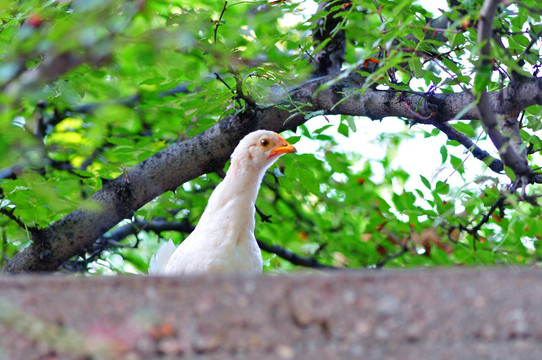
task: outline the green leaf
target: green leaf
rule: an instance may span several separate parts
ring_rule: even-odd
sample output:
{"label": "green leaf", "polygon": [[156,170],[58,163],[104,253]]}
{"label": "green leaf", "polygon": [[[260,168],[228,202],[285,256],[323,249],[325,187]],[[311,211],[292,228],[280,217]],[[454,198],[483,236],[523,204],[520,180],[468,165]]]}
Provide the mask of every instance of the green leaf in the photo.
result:
{"label": "green leaf", "polygon": [[316,179],[313,172],[309,169],[305,167],[300,167],[298,171],[299,171],[299,182],[302,183],[305,188],[313,194],[317,195],[320,194],[319,184]]}
{"label": "green leaf", "polygon": [[464,166],[464,161],[461,159],[453,155],[450,155],[450,162],[455,171],[456,171],[460,174],[464,174],[465,171]]}
{"label": "green leaf", "polygon": [[338,129],[337,131],[342,135],[346,137],[350,136],[349,135],[349,129],[347,125],[343,123],[341,123],[340,125],[339,123]]}
{"label": "green leaf", "polygon": [[514,172],[510,167],[506,166],[505,165],[504,170],[505,172],[508,177],[513,181],[517,180],[516,179],[516,176]]}
{"label": "green leaf", "polygon": [[356,132],[357,131],[354,117],[350,116],[346,116],[346,120],[350,129],[354,132]]}
{"label": "green leaf", "polygon": [[304,114],[304,117],[307,121],[308,120],[314,117],[320,116],[325,114],[326,113],[322,110],[317,110],[319,111],[309,112]]}
{"label": "green leaf", "polygon": [[441,160],[443,164],[445,163],[448,157],[448,151],[446,147],[444,145],[440,147]]}
{"label": "green leaf", "polygon": [[457,130],[472,138],[476,136],[476,134],[472,126],[463,122],[457,122],[452,125],[456,130]]}
{"label": "green leaf", "polygon": [[106,139],[108,140],[107,141],[112,144],[115,145],[130,147],[130,148],[134,146],[133,142],[129,139],[125,138],[120,138],[110,137]]}
{"label": "green leaf", "polygon": [[439,194],[440,194],[444,195],[449,193],[450,189],[450,188],[449,184],[441,181],[438,181],[435,187],[435,191]]}
{"label": "green leaf", "polygon": [[428,188],[430,191],[431,189],[431,184],[424,176],[420,175],[420,178],[425,187]]}
{"label": "green leaf", "polygon": [[292,136],[285,139],[291,144],[295,144],[301,140],[301,136]]}
{"label": "green leaf", "polygon": [[474,87],[473,88],[475,94],[479,94],[485,91],[486,91],[488,84],[490,83],[492,71],[491,65],[483,65],[478,68],[478,70],[475,75]]}

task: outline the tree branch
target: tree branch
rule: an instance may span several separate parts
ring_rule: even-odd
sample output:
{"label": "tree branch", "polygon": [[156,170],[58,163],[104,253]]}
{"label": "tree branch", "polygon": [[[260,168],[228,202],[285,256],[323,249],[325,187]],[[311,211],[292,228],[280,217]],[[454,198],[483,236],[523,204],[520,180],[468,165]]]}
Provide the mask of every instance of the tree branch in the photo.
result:
{"label": "tree branch", "polygon": [[482,218],[477,225],[470,227],[463,226],[459,226],[459,230],[464,230],[468,233],[473,236],[473,250],[476,250],[476,243],[479,239],[478,231],[481,229],[484,224],[488,223],[492,215],[498,208],[502,208],[504,204],[506,199],[506,195],[501,195],[498,200],[494,203],[488,211]]}
{"label": "tree branch", "polygon": [[[495,146],[498,150],[505,165],[509,166],[519,178],[529,175],[531,171],[526,158],[516,151],[516,147],[510,143],[510,137],[503,135],[499,129],[495,109],[490,102],[485,84],[479,96],[478,107],[484,128]],[[480,62],[477,76],[482,79],[482,82],[489,81],[491,66],[491,50],[490,43],[493,33],[493,19],[500,0],[486,0],[482,9],[480,19],[478,25],[478,41],[482,46],[480,53]]]}
{"label": "tree branch", "polygon": [[488,164],[489,168],[495,172],[500,173],[505,169],[501,160],[493,158],[487,151],[483,150],[476,145],[469,137],[453,128],[449,123],[445,122],[435,122],[433,125],[447,135],[450,140],[454,140],[460,143],[468,150],[472,153],[474,157]]}
{"label": "tree branch", "polygon": [[[190,222],[185,219],[181,221],[170,221],[160,218],[149,221],[138,219],[131,223],[119,227],[113,231],[105,235],[92,244],[91,248],[86,250],[90,255],[82,260],[69,261],[61,265],[61,267],[70,271],[86,271],[88,263],[95,261],[101,256],[102,252],[111,248],[122,246],[120,242],[130,235],[135,235],[142,231],[151,231],[158,234],[164,231],[174,231],[189,234],[196,228]],[[277,245],[271,245],[258,239],[257,241],[261,250],[274,254],[285,260],[290,262],[295,265],[306,267],[324,269],[335,269],[335,267],[322,264],[313,258],[300,256],[285,248]]]}
{"label": "tree branch", "polygon": [[400,257],[409,251],[408,247],[406,243],[405,243],[401,245],[401,249],[398,252],[391,254],[386,255],[383,259],[379,260],[375,266],[378,270],[382,268],[390,261]]}
{"label": "tree branch", "polygon": [[101,256],[103,252],[109,249],[123,246],[120,242],[127,237],[131,235],[136,235],[141,231],[151,231],[158,234],[164,231],[175,231],[183,233],[191,233],[195,227],[186,219],[179,221],[168,221],[162,218],[157,218],[150,221],[136,219],[132,222],[121,226],[101,237],[92,244],[90,248],[84,250],[90,255],[80,260],[67,261],[59,267],[74,272],[87,271],[88,264],[97,260]]}
{"label": "tree branch", "polygon": [[314,72],[314,77],[332,74],[340,72],[346,52],[346,32],[338,27],[345,19],[338,13],[348,10],[352,5],[352,1],[340,0],[338,1],[325,1],[320,3],[317,10],[317,13],[321,12],[330,7],[338,7],[338,9],[330,12],[324,17],[317,19],[313,25],[314,49],[326,41],[327,42],[320,51],[310,57],[316,61],[316,68]]}
{"label": "tree branch", "polygon": [[260,249],[270,253],[276,254],[278,256],[290,262],[295,265],[312,268],[325,269],[337,269],[336,267],[325,265],[317,261],[316,259],[308,257],[303,257],[296,254],[285,248],[281,247],[277,245],[272,245],[268,244],[263,241],[258,239],[257,241]]}

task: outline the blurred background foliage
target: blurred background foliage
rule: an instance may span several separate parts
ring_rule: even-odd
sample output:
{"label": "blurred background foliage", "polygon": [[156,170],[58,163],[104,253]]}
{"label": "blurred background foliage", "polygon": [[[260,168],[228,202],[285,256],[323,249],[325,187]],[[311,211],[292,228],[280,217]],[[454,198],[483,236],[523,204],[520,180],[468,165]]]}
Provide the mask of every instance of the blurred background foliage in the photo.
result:
{"label": "blurred background foliage", "polygon": [[[355,71],[367,58],[380,56],[380,63],[359,91],[371,86],[421,92],[458,92],[472,90],[477,49],[475,26],[483,1],[441,3],[447,25],[430,21],[445,18],[422,1],[357,0],[351,3],[337,2],[317,13],[317,3],[300,1],[169,1],[162,0],[24,1],[0,0],[0,187],[1,191],[0,250],[2,263],[30,243],[29,227],[45,227],[72,211],[110,179],[176,141],[197,135],[230,114],[243,110],[234,100],[235,77],[241,77],[244,89],[260,105],[271,105],[275,89],[299,85],[310,79],[313,69],[310,58],[319,50],[311,35],[319,28],[316,20],[335,10],[342,19],[335,31],[344,30],[347,38],[344,72]],[[542,214],[537,203],[520,202],[505,191],[512,179],[495,173],[468,155],[458,143],[437,136],[440,131],[397,119],[391,131],[388,120],[373,125],[381,131],[370,142],[382,150],[382,156],[374,156],[371,148],[360,142],[356,149],[345,149],[342,143],[364,131],[367,121],[340,115],[309,122],[284,136],[297,145],[301,154],[283,157],[265,178],[257,203],[256,238],[329,266],[354,268],[497,264],[539,264],[541,254]],[[165,194],[138,210],[133,219],[117,226],[134,226],[132,235],[111,240],[98,253],[86,252],[63,268],[98,273],[124,272],[145,273],[150,256],[166,238],[179,243],[188,233],[176,231],[153,232],[137,227],[137,221],[158,219],[195,225],[220,177],[210,173]],[[495,65],[488,77],[492,91],[508,84],[511,70],[530,76],[538,74],[540,63],[541,6],[537,0],[528,0],[501,8],[494,28],[508,51],[494,46]],[[426,176],[408,171],[397,161],[404,143],[411,142],[438,154],[441,164]],[[540,106],[532,106],[522,114],[522,138],[533,147],[529,159],[533,167],[540,166]],[[490,147],[479,121],[462,121],[453,125],[474,141]],[[298,267],[276,255],[264,252],[265,272],[299,271]],[[528,195],[539,196],[540,186],[528,186]],[[435,148],[425,144],[435,137],[442,142]],[[410,160],[421,165],[424,158]]]}

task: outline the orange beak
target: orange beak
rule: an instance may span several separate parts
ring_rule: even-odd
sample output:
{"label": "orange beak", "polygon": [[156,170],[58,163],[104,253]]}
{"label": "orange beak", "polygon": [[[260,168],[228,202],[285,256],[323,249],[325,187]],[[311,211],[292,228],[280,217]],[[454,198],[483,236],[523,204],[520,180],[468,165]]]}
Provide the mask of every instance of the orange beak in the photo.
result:
{"label": "orange beak", "polygon": [[290,144],[280,136],[277,133],[276,135],[279,139],[279,143],[280,145],[273,149],[270,154],[268,158],[271,158],[282,154],[289,153],[295,153],[296,151],[295,147],[294,146]]}

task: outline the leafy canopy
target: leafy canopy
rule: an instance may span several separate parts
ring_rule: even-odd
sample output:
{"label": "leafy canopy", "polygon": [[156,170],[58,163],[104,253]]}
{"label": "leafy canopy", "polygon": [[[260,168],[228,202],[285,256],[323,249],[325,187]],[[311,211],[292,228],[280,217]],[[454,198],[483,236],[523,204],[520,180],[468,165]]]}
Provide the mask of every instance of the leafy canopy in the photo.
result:
{"label": "leafy canopy", "polygon": [[[322,8],[311,2],[281,1],[74,1],[22,1],[0,0],[0,152],[1,225],[0,250],[6,260],[32,242],[30,228],[45,228],[72,211],[110,180],[176,141],[196,136],[228,116],[246,111],[246,100],[234,96],[240,90],[260,106],[277,106],[274,94],[312,79],[315,56],[329,45],[329,39],[319,42],[311,36],[323,28],[318,19],[340,19],[330,35],[346,34],[343,69],[337,80],[356,72],[366,80],[348,95],[356,96],[371,88],[408,93],[452,93],[501,89],[509,83],[512,71],[525,76],[537,75],[540,62],[538,38],[542,30],[540,4],[535,0],[500,8],[494,22],[495,33],[505,47],[492,46],[493,64],[483,72],[476,69],[480,47],[476,29],[482,1],[442,4],[444,16],[431,12],[413,0],[333,2]],[[344,152],[341,143],[365,129],[369,120],[344,114],[329,116],[316,127],[310,119],[330,111],[307,112],[300,104],[282,103],[293,115],[305,111],[307,123],[285,137],[308,152],[282,158],[266,177],[257,202],[259,212],[256,235],[259,239],[330,266],[367,267],[537,263],[541,255],[542,213],[536,201],[526,202],[505,191],[513,179],[495,173],[470,155],[458,141],[444,140],[439,148],[441,165],[425,176],[403,170],[402,164],[395,161],[404,143],[414,139],[423,148],[426,140],[439,134],[439,130],[404,119],[401,131],[386,131],[389,118],[375,125],[382,133],[373,139],[385,153],[376,157],[361,143],[357,152]],[[135,226],[131,236],[115,238],[93,254],[90,248],[66,267],[84,264],[93,272],[116,271],[145,272],[149,258],[164,238],[180,242],[188,233],[176,231],[154,232]],[[196,224],[209,196],[221,177],[211,172],[161,196],[135,212],[132,218],[118,227],[140,220],[164,219],[171,222]],[[532,167],[540,166],[540,105],[527,107],[521,114],[521,138],[530,149],[528,157]],[[491,148],[479,120],[452,121],[453,127],[477,144]],[[265,251],[266,272],[295,270],[293,263]],[[538,196],[541,187],[530,184],[525,195]],[[359,70],[370,59],[375,59],[373,70]]]}

